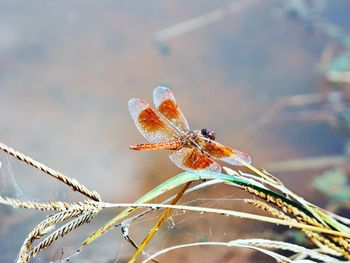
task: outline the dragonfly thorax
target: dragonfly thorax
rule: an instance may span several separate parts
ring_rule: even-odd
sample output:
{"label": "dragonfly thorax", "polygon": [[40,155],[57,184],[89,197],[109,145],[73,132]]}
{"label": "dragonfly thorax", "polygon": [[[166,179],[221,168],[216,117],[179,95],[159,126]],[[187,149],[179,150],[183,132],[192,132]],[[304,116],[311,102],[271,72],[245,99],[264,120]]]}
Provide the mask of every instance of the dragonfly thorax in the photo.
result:
{"label": "dragonfly thorax", "polygon": [[215,132],[211,130],[205,129],[201,129],[203,130],[194,130],[190,131],[181,137],[181,139],[180,139],[183,146],[191,147],[192,146],[198,146],[202,147],[206,145],[211,141],[215,139]]}

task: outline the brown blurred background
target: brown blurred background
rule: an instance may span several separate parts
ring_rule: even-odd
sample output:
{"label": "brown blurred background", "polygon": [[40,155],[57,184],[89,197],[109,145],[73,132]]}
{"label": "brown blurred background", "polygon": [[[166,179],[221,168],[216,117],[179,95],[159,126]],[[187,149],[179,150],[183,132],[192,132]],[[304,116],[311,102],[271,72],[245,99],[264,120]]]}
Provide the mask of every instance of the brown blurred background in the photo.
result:
{"label": "brown blurred background", "polygon": [[[320,68],[321,57],[327,47],[331,46],[335,52],[346,50],[339,41],[317,28],[326,17],[347,33],[350,22],[348,1],[339,0],[327,5],[320,1],[305,5],[306,10],[288,5],[289,1],[255,1],[238,11],[232,10],[232,1],[157,1],[32,1],[28,2],[0,1],[0,141],[74,178],[100,193],[106,202],[131,202],[163,181],[181,171],[168,160],[167,152],[133,152],[127,148],[132,144],[145,142],[133,124],[127,108],[129,98],[140,97],[152,104],[152,89],[159,84],[168,84],[172,89],[192,128],[210,128],[216,130],[218,141],[249,153],[257,167],[265,166],[270,163],[290,159],[344,154],[348,134],[340,132],[325,121],[275,122],[273,118],[260,127],[255,125],[274,103],[288,96],[327,92],[333,88]],[[0,262],[13,262],[26,234],[46,215],[30,211],[15,210],[0,206]],[[25,194],[36,200],[79,199],[63,186],[57,186],[56,182],[11,159],[14,177]],[[321,194],[310,185],[311,179],[323,170],[301,170],[296,173],[285,171],[275,174],[291,189],[318,204],[326,204]],[[176,24],[214,11],[221,10],[223,16],[216,21],[189,32],[161,41],[156,41],[157,32]],[[86,254],[82,253],[74,262],[99,262],[99,255],[104,254],[103,244],[117,238],[116,247],[120,247],[120,231],[103,237]],[[83,239],[116,211],[111,212],[83,229]],[[221,249],[208,262],[226,262],[233,260],[233,256],[224,257]],[[109,249],[103,260],[113,262],[119,252]],[[316,18],[306,11],[321,6]],[[237,258],[250,258],[243,252]],[[141,236],[148,232],[144,227]],[[244,1],[237,1],[236,8]],[[43,256],[40,262],[49,260]]]}

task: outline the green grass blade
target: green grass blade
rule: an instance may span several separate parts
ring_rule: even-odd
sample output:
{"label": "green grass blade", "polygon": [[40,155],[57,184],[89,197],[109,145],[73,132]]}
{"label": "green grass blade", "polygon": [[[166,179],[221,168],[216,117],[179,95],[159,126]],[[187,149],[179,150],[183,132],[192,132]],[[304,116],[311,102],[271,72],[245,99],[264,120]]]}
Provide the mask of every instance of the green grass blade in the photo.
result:
{"label": "green grass blade", "polygon": [[[219,179],[224,182],[228,182],[235,183],[242,186],[248,186],[265,193],[281,199],[286,202],[296,207],[308,215],[312,216],[308,211],[298,204],[290,200],[279,194],[269,190],[258,187],[240,178],[230,175],[220,173],[206,172],[192,173],[188,172],[184,172],[175,176],[164,182],[143,196],[134,203],[136,204],[140,204],[148,202],[166,192],[186,183],[190,181],[195,181],[203,179]],[[82,247],[89,244],[102,235],[134,211],[137,208],[129,207],[120,213],[91,235],[83,242]]]}

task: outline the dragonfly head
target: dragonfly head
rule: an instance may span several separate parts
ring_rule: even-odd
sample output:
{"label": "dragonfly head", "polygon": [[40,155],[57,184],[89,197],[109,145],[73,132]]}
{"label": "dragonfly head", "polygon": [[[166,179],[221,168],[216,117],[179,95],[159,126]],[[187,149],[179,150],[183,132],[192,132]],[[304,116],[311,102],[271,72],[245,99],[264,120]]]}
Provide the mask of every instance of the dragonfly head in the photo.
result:
{"label": "dragonfly head", "polygon": [[211,140],[215,140],[215,131],[206,129],[202,129],[201,132],[201,133],[204,137],[209,139]]}

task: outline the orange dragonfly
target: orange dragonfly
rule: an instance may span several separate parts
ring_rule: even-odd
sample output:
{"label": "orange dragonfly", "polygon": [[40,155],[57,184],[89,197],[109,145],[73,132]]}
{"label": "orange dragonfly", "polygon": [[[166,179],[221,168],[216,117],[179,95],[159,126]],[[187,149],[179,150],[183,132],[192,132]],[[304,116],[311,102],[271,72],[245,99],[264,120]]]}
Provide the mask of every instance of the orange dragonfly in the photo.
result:
{"label": "orange dragonfly", "polygon": [[188,123],[176,102],[173,94],[169,88],[160,85],[153,90],[153,97],[155,106],[157,111],[152,108],[144,100],[136,98],[129,100],[128,105],[131,116],[140,132],[150,143],[130,146],[130,149],[137,150],[154,150],[165,149],[174,151],[169,156],[171,161],[180,168],[189,171],[198,171],[207,170],[215,172],[221,172],[221,166],[214,160],[219,160],[234,165],[243,165],[234,157],[237,157],[247,163],[251,163],[251,158],[247,154],[223,145],[215,141],[215,132],[207,129],[197,130],[190,130]]}

